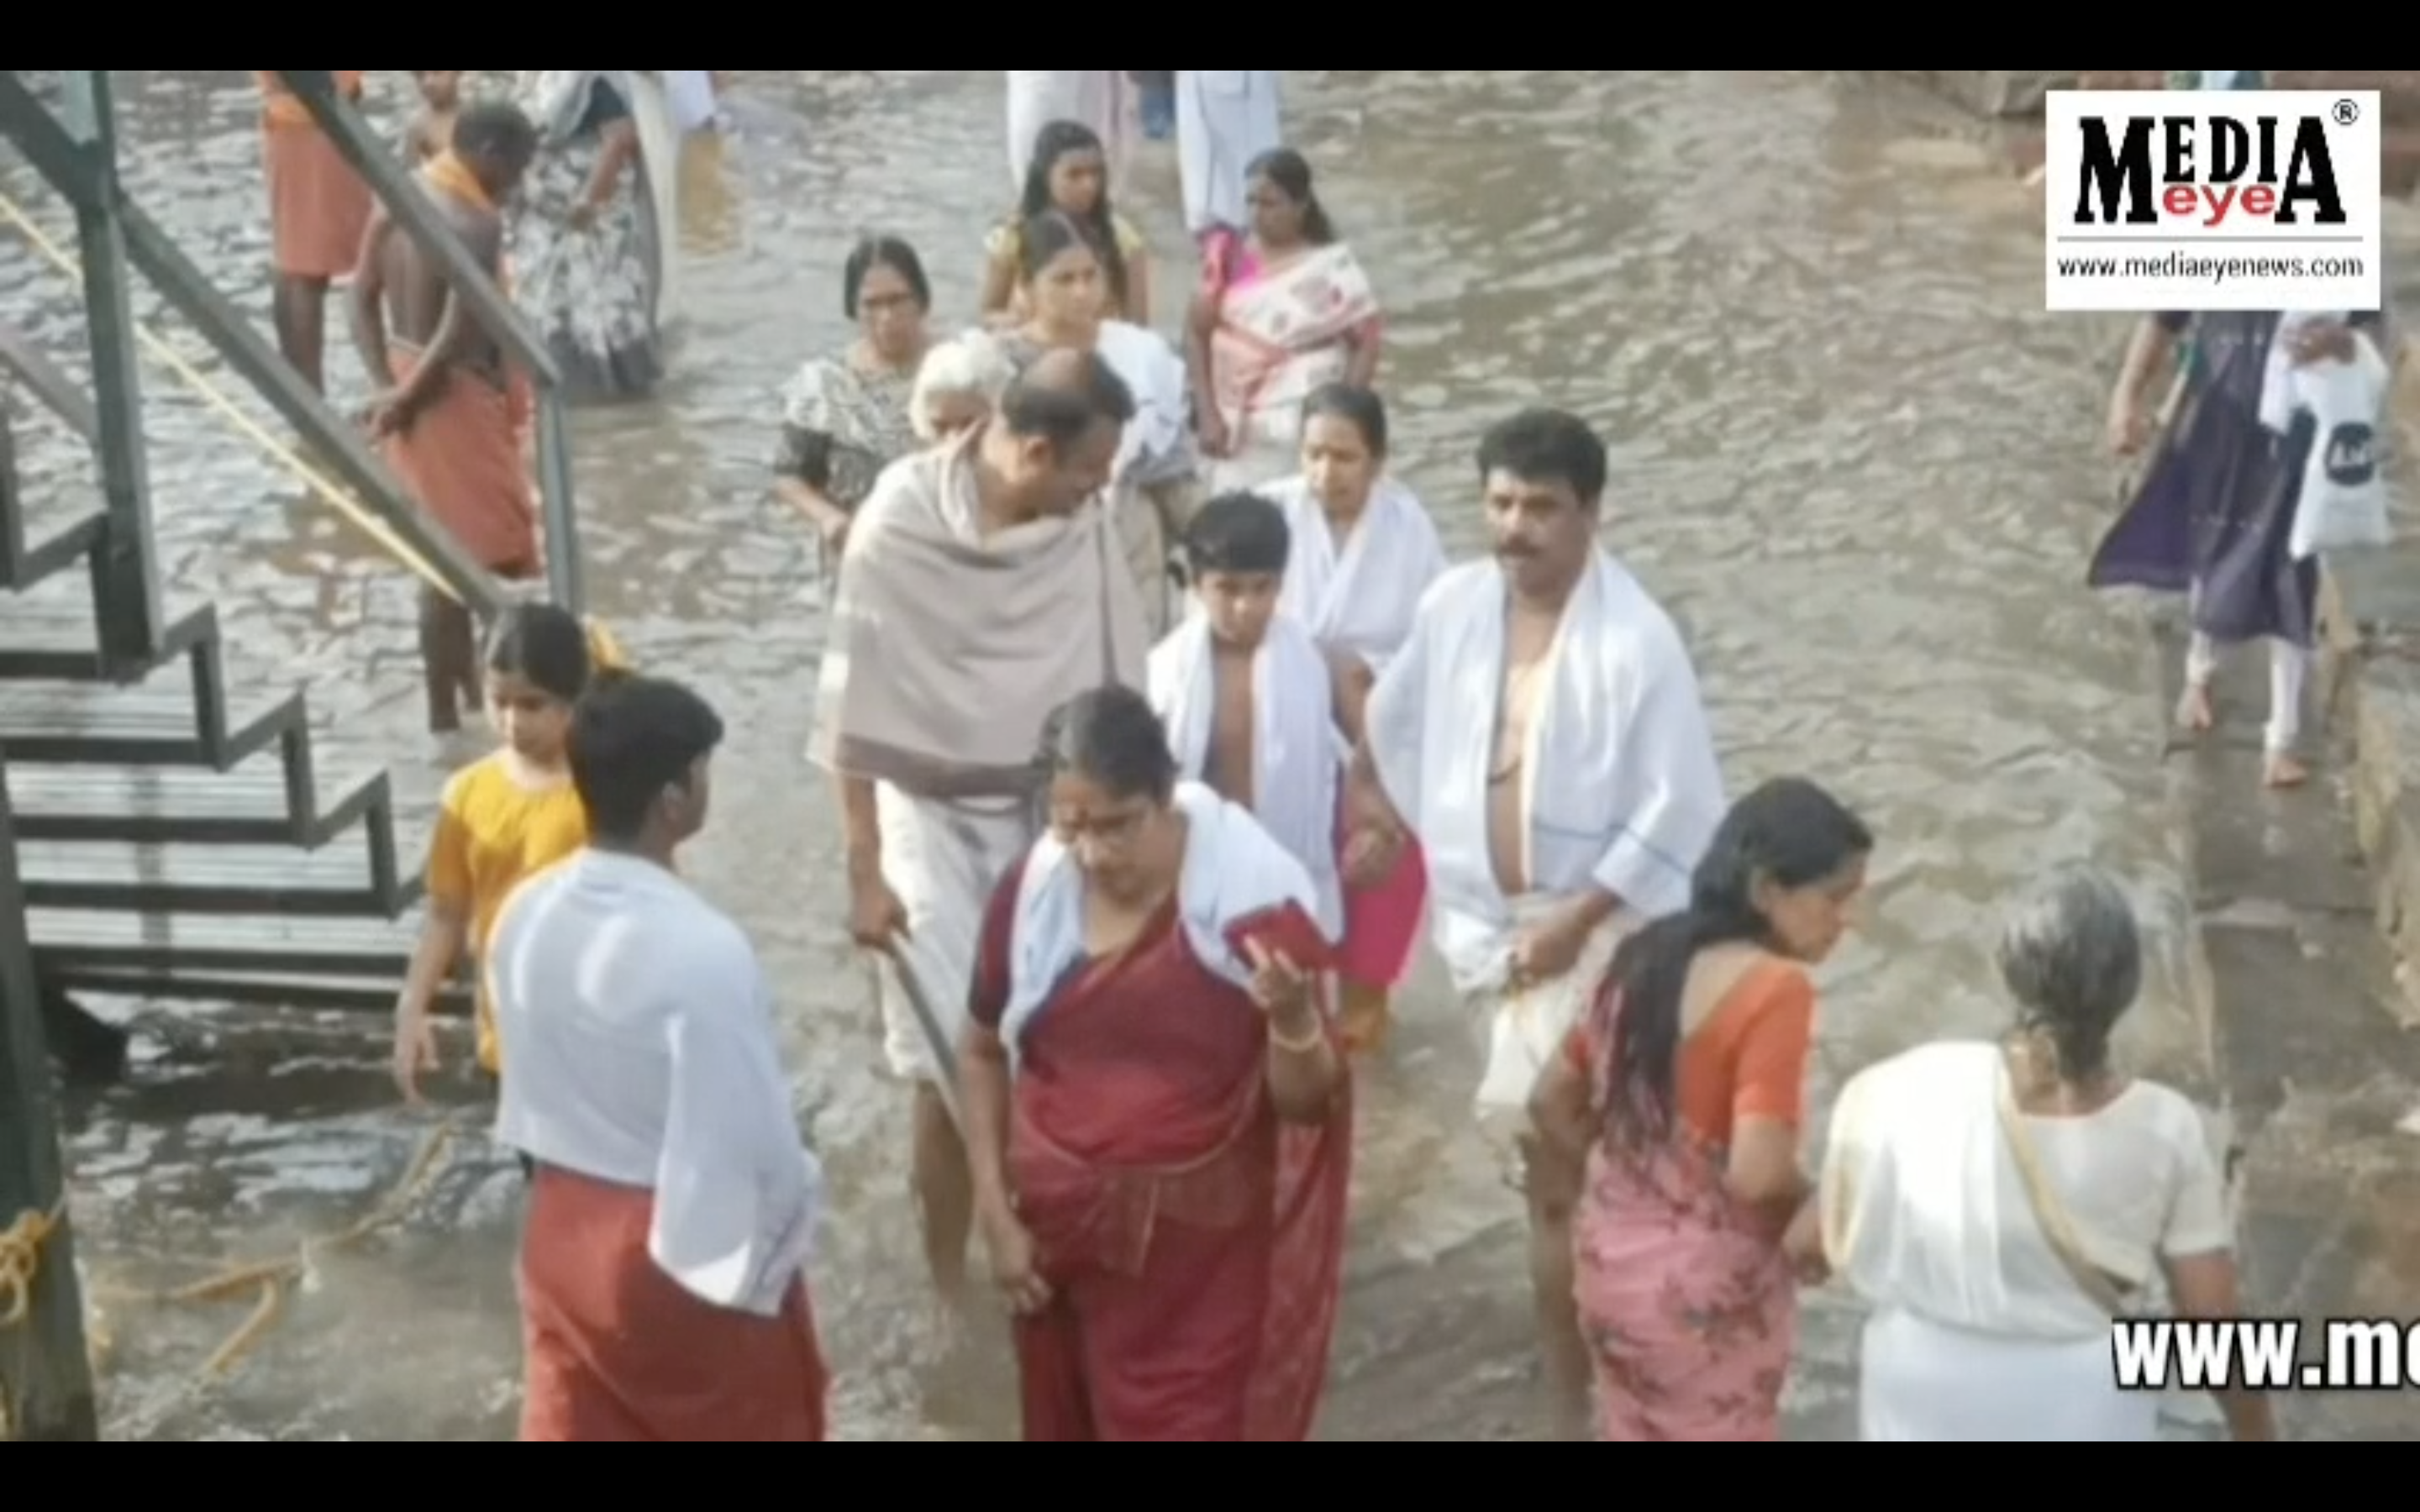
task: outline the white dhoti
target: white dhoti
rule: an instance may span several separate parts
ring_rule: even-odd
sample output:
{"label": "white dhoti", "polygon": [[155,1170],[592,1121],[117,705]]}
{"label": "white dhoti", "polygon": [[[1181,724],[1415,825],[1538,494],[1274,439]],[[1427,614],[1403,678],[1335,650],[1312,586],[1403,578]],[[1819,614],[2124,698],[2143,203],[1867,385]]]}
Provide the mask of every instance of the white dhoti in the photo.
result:
{"label": "white dhoti", "polygon": [[[1474,1108],[1483,1134],[1509,1156],[1528,1128],[1528,1103],[1542,1073],[1585,1015],[1621,940],[1636,925],[1626,912],[1598,930],[1590,939],[1574,969],[1554,980],[1516,991],[1507,988],[1504,978],[1508,940],[1476,949],[1453,949],[1465,932],[1440,918],[1440,938],[1485,1059]],[[1516,932],[1546,918],[1560,900],[1530,896],[1512,904]]]}
{"label": "white dhoti", "polygon": [[[1001,875],[1021,856],[1034,836],[1026,806],[1002,800],[980,806],[913,797],[886,783],[876,789],[884,878],[908,911],[908,938],[894,946],[896,959],[878,963],[877,977],[887,1070],[903,1080],[939,1085],[954,1103],[954,1071],[985,910]],[[914,975],[919,994],[911,997],[897,978],[901,962]]]}
{"label": "white dhoti", "polygon": [[1039,133],[1053,120],[1072,120],[1092,130],[1104,145],[1112,191],[1121,178],[1128,145],[1125,122],[1128,112],[1127,90],[1123,70],[1005,70],[1007,82],[1007,147],[1012,184],[1021,191]]}
{"label": "white dhoti", "polygon": [[1246,201],[1247,170],[1255,159],[1283,144],[1278,70],[1180,70],[1177,75],[1177,121],[1181,179],[1187,228],[1197,237],[1218,226],[1243,229],[1249,224]]}
{"label": "white dhoti", "polygon": [[1902,1309],[1884,1307],[1869,1318],[1864,1329],[1859,1388],[1860,1440],[1868,1442],[1998,1443],[2154,1442],[2158,1436],[2162,1394],[2121,1392],[2113,1381],[2110,1343],[2106,1335],[2072,1340],[1992,1335],[1937,1324]]}

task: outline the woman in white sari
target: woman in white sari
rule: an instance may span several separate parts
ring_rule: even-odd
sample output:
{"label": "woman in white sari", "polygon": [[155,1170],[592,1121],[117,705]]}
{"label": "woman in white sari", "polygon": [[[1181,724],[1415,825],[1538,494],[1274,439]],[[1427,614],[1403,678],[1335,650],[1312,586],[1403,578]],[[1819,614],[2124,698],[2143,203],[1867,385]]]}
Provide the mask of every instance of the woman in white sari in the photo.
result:
{"label": "woman in white sari", "polygon": [[676,257],[677,129],[660,81],[652,70],[524,70],[518,98],[541,132],[541,151],[510,216],[510,248],[516,298],[563,369],[565,395],[575,402],[616,401],[647,396],[663,376],[662,329],[669,316]]}
{"label": "woman in white sari", "polygon": [[[2119,1391],[2112,1373],[2112,1320],[2147,1312],[2147,1297],[2162,1280],[2180,1318],[2223,1320],[2242,1314],[2226,1182],[2196,1108],[2178,1091],[2111,1070],[2107,1041],[2140,989],[2142,946],[2125,894],[2100,872],[2073,868],[2054,875],[2010,918],[1998,950],[1999,971],[2019,1012],[2018,1028],[2002,1042],[1938,1042],[1867,1069],[1848,1084],[1835,1111],[1819,1196],[1792,1231],[1792,1247],[1809,1261],[1827,1262],[1873,1309],[1865,1329],[1860,1390],[1862,1438],[1886,1442],[2147,1442],[2156,1438],[2160,1395]],[[2275,1433],[2269,1403],[2257,1394],[2223,1393],[2216,1398],[2237,1441],[2269,1441]]]}
{"label": "woman in white sari", "polygon": [[1105,499],[1126,553],[1154,642],[1172,625],[1179,597],[1170,565],[1171,551],[1197,501],[1197,456],[1187,421],[1187,389],[1185,363],[1158,333],[1123,320],[1103,318],[1109,291],[1109,256],[1087,225],[1054,209],[1026,222],[1018,233],[1020,324],[996,337],[1015,371],[1020,372],[1043,353],[1060,347],[1096,353],[1115,370],[1132,393],[1138,413],[1126,427]]}

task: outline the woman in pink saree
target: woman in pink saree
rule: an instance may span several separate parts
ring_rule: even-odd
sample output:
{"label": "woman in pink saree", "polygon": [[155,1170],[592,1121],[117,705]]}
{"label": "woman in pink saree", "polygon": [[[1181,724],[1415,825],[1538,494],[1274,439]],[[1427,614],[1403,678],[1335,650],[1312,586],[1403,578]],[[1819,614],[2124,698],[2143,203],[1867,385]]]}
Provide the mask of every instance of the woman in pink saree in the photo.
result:
{"label": "woman in pink saree", "polygon": [[1215,231],[1203,239],[1203,280],[1187,321],[1187,351],[1201,450],[1213,460],[1211,491],[1249,489],[1290,475],[1297,470],[1305,400],[1321,387],[1341,382],[1366,389],[1374,379],[1380,350],[1379,307],[1369,278],[1317,199],[1309,162],[1292,149],[1280,148],[1256,159],[1248,175],[1249,237]]}
{"label": "woman in pink saree", "polygon": [[1836,947],[1863,882],[1873,838],[1863,823],[1813,783],[1792,779],[1770,782],[1743,798],[1724,820],[1694,876],[1690,907],[1648,926],[1623,944],[1579,1029],[1542,1078],[1530,1110],[1549,1161],[1574,1178],[1576,1303],[1594,1361],[1602,1442],[1772,1442],[1778,1438],[1778,1402],[1796,1338],[1796,1278],[1781,1242],[1812,1188],[1798,1165],[1805,1070],[1813,1033],[1814,990],[1805,971]]}

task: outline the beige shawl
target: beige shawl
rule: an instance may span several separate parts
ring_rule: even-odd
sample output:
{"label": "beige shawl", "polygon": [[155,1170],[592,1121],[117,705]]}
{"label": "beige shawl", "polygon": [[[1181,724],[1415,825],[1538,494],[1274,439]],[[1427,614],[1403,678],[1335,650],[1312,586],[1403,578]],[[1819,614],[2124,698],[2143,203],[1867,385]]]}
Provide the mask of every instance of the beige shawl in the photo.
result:
{"label": "beige shawl", "polygon": [[984,538],[979,522],[975,458],[981,429],[949,446],[911,455],[888,468],[853,518],[822,665],[813,760],[830,769],[887,782],[913,795],[936,799],[1022,795],[1032,793],[1042,723],[1063,702],[1109,682],[1143,687],[1146,640],[1140,605],[1107,517],[1095,502],[1068,518],[1035,520]]}

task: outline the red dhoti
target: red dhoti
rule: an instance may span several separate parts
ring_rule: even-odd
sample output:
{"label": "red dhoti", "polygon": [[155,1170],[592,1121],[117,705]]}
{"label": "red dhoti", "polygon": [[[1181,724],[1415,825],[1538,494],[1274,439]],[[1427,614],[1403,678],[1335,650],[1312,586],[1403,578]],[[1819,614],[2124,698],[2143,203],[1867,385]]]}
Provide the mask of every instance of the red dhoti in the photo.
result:
{"label": "red dhoti", "polygon": [[284,276],[322,280],[348,276],[356,266],[372,207],[372,192],[317,124],[289,124],[272,120],[264,128],[264,162],[271,206],[275,269]]}
{"label": "red dhoti", "polygon": [[765,1318],[713,1306],[691,1295],[657,1266],[648,1254],[653,1196],[540,1165],[534,1178],[519,1270],[526,1355],[525,1397],[520,1437],[523,1443],[806,1443],[825,1440],[828,1379],[803,1280],[794,1287],[780,1318]]}
{"label": "red dhoti", "polygon": [[[1340,1298],[1351,1137],[1349,1086],[1327,1121],[1312,1128],[1280,1124],[1265,1093],[1266,1021],[1244,993],[1199,964],[1171,911],[1144,940],[1071,978],[1026,1030],[1012,1119],[1009,1173],[1055,1299],[1040,1316],[1020,1319],[1016,1332],[1026,1442],[1300,1442],[1310,1436],[1323,1392]],[[1005,1004],[1014,900],[1022,868],[1004,880],[986,922],[972,1005],[977,1022],[997,1026]]]}
{"label": "red dhoti", "polygon": [[[520,448],[523,391],[507,381],[459,367],[447,375],[433,399],[414,416],[409,427],[386,440],[386,460],[426,512],[479,564],[508,579],[534,576],[537,559],[536,515]],[[390,343],[390,357],[397,381],[407,381],[422,358],[410,345]]]}

